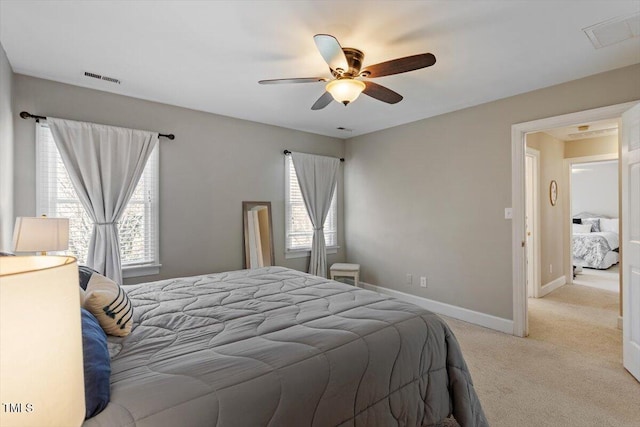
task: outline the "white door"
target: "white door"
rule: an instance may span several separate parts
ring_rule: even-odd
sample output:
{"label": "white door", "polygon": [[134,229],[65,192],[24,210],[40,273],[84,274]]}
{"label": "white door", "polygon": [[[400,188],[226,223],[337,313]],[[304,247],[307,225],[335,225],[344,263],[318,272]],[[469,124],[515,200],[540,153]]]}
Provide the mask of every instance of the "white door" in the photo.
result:
{"label": "white door", "polygon": [[634,377],[640,381],[640,104],[637,104],[622,115],[621,161],[622,175],[622,228],[621,232],[623,292],[623,365]]}

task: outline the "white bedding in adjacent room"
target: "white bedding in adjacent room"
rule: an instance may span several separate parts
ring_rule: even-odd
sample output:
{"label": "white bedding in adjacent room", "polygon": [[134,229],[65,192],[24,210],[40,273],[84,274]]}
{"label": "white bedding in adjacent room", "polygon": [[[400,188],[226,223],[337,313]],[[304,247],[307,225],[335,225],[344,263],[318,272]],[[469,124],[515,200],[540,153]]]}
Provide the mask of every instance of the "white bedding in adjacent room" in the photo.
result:
{"label": "white bedding in adjacent room", "polygon": [[604,237],[609,245],[611,250],[615,250],[615,249],[619,248],[619,236],[617,233],[606,231],[600,231],[602,232],[579,233],[574,233],[574,235],[581,235],[600,236]]}

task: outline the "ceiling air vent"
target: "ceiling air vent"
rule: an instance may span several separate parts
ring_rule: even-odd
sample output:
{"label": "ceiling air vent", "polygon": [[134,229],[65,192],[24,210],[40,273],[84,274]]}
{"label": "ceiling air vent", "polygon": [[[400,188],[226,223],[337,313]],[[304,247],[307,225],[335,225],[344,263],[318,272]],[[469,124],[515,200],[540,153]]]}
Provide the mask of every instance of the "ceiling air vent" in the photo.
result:
{"label": "ceiling air vent", "polygon": [[118,79],[94,73],[84,71],[84,75],[87,77],[93,78],[106,81],[113,83],[119,84],[122,82]]}
{"label": "ceiling air vent", "polygon": [[640,36],[640,11],[632,14],[619,17],[608,20],[583,29],[583,30],[596,49],[608,46],[636,37]]}

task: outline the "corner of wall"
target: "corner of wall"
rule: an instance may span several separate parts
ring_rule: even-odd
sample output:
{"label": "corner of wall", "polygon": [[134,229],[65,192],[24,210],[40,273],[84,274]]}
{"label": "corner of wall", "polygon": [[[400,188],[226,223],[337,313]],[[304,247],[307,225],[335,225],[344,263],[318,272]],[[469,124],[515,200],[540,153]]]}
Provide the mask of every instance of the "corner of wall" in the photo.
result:
{"label": "corner of wall", "polygon": [[14,138],[13,111],[13,98],[14,74],[3,46],[0,42],[0,251],[10,251],[14,212]]}

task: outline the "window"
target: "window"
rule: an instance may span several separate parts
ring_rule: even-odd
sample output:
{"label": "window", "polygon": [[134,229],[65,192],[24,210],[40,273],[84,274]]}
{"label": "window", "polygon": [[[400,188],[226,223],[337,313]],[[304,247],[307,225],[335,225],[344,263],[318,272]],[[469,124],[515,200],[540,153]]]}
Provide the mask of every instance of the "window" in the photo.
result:
{"label": "window", "polygon": [[[285,212],[286,216],[285,227],[285,248],[287,253],[293,256],[296,253],[306,256],[306,252],[311,250],[313,231],[313,227],[309,218],[302,196],[291,156],[285,156],[286,161],[285,172],[286,181],[285,204]],[[324,234],[326,247],[333,250],[337,249],[337,190],[334,192],[329,212],[324,225]]]}
{"label": "window", "polygon": [[[79,263],[85,263],[88,251],[88,247],[93,225],[78,198],[63,163],[50,130],[46,123],[36,123],[36,179],[37,215],[44,214],[51,217],[65,217],[70,219],[69,254],[78,258]],[[122,265],[124,278],[159,273],[158,228],[158,183],[159,155],[157,145],[148,161],[142,176],[118,226]]]}

